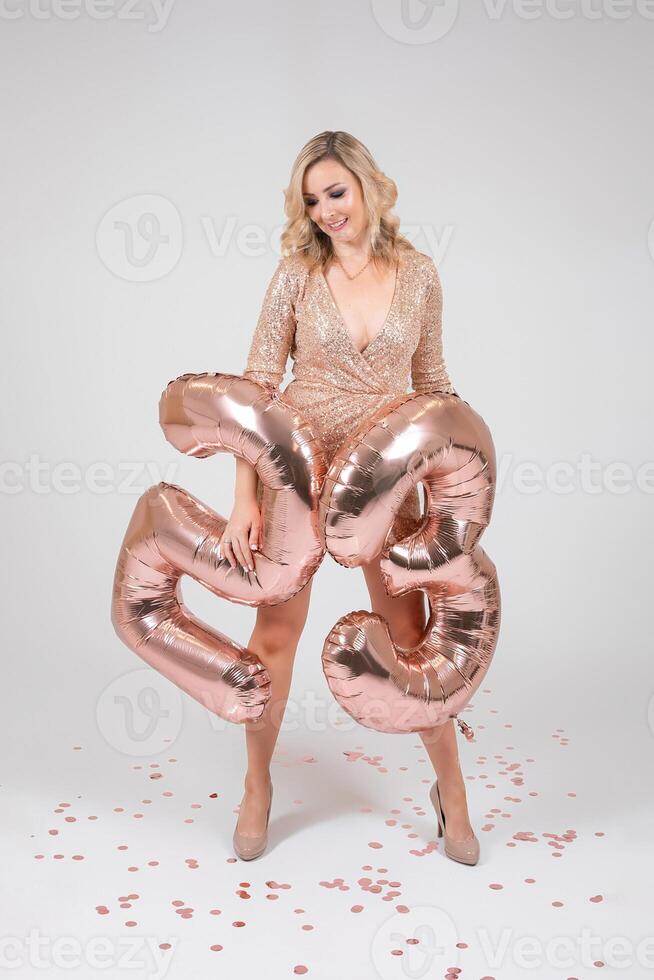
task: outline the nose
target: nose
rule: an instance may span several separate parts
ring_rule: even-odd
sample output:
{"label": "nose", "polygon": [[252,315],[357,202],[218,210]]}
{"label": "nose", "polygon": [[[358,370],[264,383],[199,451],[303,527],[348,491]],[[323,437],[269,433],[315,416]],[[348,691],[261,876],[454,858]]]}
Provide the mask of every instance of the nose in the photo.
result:
{"label": "nose", "polygon": [[329,203],[325,203],[324,205],[321,205],[321,216],[324,222],[332,222],[335,218],[335,213],[333,205]]}

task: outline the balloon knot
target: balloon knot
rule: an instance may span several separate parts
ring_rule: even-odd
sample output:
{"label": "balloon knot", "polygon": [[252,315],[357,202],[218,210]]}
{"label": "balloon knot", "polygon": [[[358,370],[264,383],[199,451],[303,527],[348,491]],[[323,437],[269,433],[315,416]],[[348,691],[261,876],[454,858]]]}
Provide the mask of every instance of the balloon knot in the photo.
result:
{"label": "balloon knot", "polygon": [[466,723],[457,717],[455,716],[458,725],[461,733],[463,734],[468,741],[472,741],[474,738],[474,732],[472,728]]}

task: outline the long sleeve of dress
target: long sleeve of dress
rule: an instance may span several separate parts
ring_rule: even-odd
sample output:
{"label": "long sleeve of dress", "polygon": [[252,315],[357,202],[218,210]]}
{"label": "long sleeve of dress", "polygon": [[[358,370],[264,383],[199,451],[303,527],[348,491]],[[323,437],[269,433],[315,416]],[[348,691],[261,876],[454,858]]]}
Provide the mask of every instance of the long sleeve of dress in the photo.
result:
{"label": "long sleeve of dress", "polygon": [[440,278],[436,267],[432,261],[430,279],[424,303],[420,339],[411,361],[411,379],[415,393],[444,392],[456,394],[445,367],[442,344],[442,312],[443,304]]}
{"label": "long sleeve of dress", "polygon": [[258,320],[251,343],[244,376],[255,381],[278,388],[283,379],[289,353],[292,346],[296,324],[295,311],[295,301],[297,289],[297,275],[286,260],[282,258],[279,263],[267,288]]}

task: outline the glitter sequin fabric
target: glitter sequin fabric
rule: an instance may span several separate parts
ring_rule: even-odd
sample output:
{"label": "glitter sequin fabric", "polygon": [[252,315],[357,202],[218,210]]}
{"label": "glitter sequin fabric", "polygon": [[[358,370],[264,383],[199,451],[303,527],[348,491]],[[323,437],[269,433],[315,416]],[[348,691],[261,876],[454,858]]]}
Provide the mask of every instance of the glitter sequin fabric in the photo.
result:
{"label": "glitter sequin fabric", "polygon": [[[310,271],[302,258],[298,255],[281,258],[267,289],[249,352],[244,377],[280,388],[289,353],[293,362],[293,379],[280,396],[313,426],[323,445],[328,465],[341,444],[361,423],[399,395],[408,393],[409,379],[415,392],[454,392],[444,364],[442,346],[442,290],[436,266],[430,256],[411,248],[400,252],[394,295],[385,323],[362,352],[357,349],[320,268]],[[397,514],[392,537],[398,539],[413,531],[421,515],[418,491],[411,491]]]}

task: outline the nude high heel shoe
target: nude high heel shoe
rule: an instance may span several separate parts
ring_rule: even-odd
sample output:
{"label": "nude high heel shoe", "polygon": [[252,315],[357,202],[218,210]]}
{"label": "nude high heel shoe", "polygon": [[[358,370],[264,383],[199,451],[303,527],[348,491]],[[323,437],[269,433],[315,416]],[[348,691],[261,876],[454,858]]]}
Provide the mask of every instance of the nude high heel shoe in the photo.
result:
{"label": "nude high heel shoe", "polygon": [[445,818],[443,813],[437,781],[435,781],[430,790],[430,795],[438,820],[438,837],[444,836],[444,849],[447,856],[456,861],[470,865],[477,864],[479,857],[479,842],[474,833],[472,838],[462,841],[450,839],[445,831]]}
{"label": "nude high heel shoe", "polygon": [[267,813],[265,830],[261,835],[251,836],[245,836],[238,831],[237,826],[235,828],[233,838],[233,846],[236,853],[241,860],[250,860],[259,856],[265,851],[268,841],[268,826],[273,793],[273,786],[271,782],[270,791],[270,799]]}

